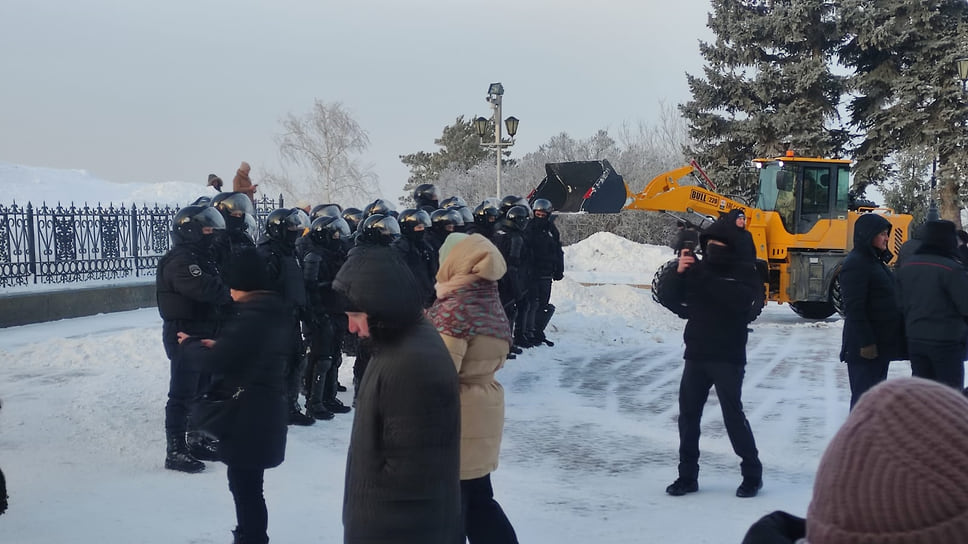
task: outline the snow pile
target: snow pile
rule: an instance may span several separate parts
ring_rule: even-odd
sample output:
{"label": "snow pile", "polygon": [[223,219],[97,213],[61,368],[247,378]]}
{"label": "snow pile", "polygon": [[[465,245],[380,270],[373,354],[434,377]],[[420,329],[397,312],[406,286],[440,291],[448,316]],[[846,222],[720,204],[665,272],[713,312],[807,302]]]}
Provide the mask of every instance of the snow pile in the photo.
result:
{"label": "snow pile", "polygon": [[194,182],[171,181],[156,183],[143,183],[133,182],[121,183],[103,180],[84,170],[68,170],[18,165],[0,162],[0,205],[20,204],[25,206],[28,201],[37,207],[45,202],[49,205],[63,204],[90,205],[114,203],[128,205],[132,203],[186,205],[203,195],[212,196],[216,194],[214,189],[206,185],[207,179]]}
{"label": "snow pile", "polygon": [[672,249],[665,246],[656,246],[637,243],[607,232],[598,232],[573,245],[565,247],[565,268],[567,276],[579,282],[644,284],[650,284],[655,271],[663,264],[674,257]]}

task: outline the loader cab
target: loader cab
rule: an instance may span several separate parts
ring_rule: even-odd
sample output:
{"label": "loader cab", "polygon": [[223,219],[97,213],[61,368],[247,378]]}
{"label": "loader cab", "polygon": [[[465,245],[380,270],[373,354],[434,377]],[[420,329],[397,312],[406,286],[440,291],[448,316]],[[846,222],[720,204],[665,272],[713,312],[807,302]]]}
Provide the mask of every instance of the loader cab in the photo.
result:
{"label": "loader cab", "polygon": [[756,159],[752,162],[759,170],[759,184],[757,208],[778,213],[786,232],[792,234],[804,234],[809,232],[822,220],[838,219],[846,220],[848,211],[849,171],[850,161],[844,160],[795,157],[790,155],[781,158],[771,159]]}

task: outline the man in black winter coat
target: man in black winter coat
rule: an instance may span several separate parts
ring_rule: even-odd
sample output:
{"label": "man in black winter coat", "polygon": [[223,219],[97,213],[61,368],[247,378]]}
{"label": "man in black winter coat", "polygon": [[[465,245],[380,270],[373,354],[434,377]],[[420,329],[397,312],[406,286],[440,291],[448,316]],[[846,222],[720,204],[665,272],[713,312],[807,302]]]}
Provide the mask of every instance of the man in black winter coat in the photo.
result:
{"label": "man in black winter coat", "polygon": [[847,363],[851,392],[850,407],[854,406],[861,395],[876,384],[886,379],[890,361],[903,358],[903,319],[898,299],[894,275],[887,265],[893,255],[886,249],[891,228],[890,222],[879,214],[867,213],[858,218],[854,226],[853,248],[842,263],[839,278],[844,309],[844,325],[840,360]]}
{"label": "man in black winter coat", "polygon": [[395,249],[373,245],[357,247],[350,255],[334,281],[334,289],[344,296],[350,332],[372,340],[374,352],[360,383],[347,460],[343,507],[344,543],[351,544],[389,543],[454,544],[461,541],[459,460],[460,456],[460,407],[458,379],[453,360],[433,325],[423,316],[423,307],[412,275]]}
{"label": "man in black winter coat", "polygon": [[742,407],[742,388],[746,362],[747,325],[757,305],[761,305],[764,292],[761,282],[745,256],[738,255],[740,241],[735,227],[722,220],[707,228],[701,236],[703,259],[699,262],[689,251],[680,253],[677,274],[671,275],[661,303],[688,319],[684,330],[685,362],[679,392],[679,413],[678,423],[680,439],[678,477],[666,490],[669,495],[678,496],[698,491],[699,444],[701,416],[711,387],[715,387],[729,438],[734,450],[741,459],[742,482],[735,493],[742,498],[755,496],[762,486],[762,469],[753,435]]}
{"label": "man in black winter coat", "polygon": [[[178,350],[177,332],[210,337],[216,334],[222,314],[232,301],[228,289],[223,283],[211,250],[211,244],[225,227],[224,219],[214,208],[202,206],[188,206],[179,211],[173,219],[172,234],[173,247],[159,260],[156,276],[156,293],[158,310],[163,320],[162,338],[166,353],[170,361],[170,380],[165,415],[166,440],[167,444],[165,465],[167,469],[193,473],[202,471],[206,467],[190,451],[186,439],[189,423],[189,413],[192,400],[210,380],[185,360]],[[198,449],[198,455],[206,453]]]}
{"label": "man in black winter coat", "polygon": [[512,354],[521,353],[520,348],[529,344],[523,340],[524,329],[522,325],[523,317],[526,307],[532,260],[531,249],[525,236],[525,230],[530,219],[530,211],[523,206],[511,206],[505,217],[498,222],[498,227],[492,238],[492,242],[500,251],[507,265],[507,272],[498,282],[500,299],[512,328],[514,343]]}
{"label": "man in black winter coat", "polygon": [[964,386],[964,362],[968,332],[968,274],[956,257],[957,247],[956,227],[951,221],[930,221],[924,225],[920,246],[915,253],[897,272],[898,295],[904,316],[907,345],[913,376],[937,381],[954,387],[960,391]]}
{"label": "man in black winter coat", "polygon": [[400,252],[417,282],[424,308],[429,308],[436,298],[435,291],[436,274],[439,267],[437,253],[424,237],[431,225],[430,216],[423,210],[407,209],[401,212],[398,220],[400,224],[401,236],[392,242],[392,246]]}

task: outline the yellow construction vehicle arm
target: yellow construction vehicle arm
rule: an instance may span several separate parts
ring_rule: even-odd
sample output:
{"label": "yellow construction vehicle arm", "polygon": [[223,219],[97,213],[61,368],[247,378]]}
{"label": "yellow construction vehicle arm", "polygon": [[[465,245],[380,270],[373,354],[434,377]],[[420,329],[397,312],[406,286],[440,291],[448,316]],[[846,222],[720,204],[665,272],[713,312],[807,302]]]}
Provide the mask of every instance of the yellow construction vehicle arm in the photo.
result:
{"label": "yellow construction vehicle arm", "polygon": [[700,172],[695,165],[687,165],[682,167],[662,173],[652,179],[640,193],[633,194],[627,190],[628,200],[625,209],[652,211],[693,212],[716,218],[727,213],[733,208],[748,209],[746,205],[723,196],[702,186],[694,185],[680,185],[679,180],[695,172]]}

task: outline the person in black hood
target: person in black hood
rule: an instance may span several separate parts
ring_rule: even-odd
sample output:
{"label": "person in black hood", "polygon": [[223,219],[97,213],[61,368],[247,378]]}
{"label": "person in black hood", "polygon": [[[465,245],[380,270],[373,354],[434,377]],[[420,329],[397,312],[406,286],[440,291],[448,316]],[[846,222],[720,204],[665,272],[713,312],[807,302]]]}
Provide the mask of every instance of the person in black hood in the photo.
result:
{"label": "person in black hood", "polygon": [[726,221],[718,221],[703,231],[700,240],[704,259],[698,261],[688,249],[680,252],[677,273],[670,276],[661,303],[687,320],[683,335],[685,343],[685,363],[679,390],[679,453],[678,478],[665,489],[669,495],[679,496],[698,491],[699,447],[701,416],[711,387],[715,386],[728,436],[734,450],[741,459],[740,467],[743,480],[735,492],[738,497],[754,497],[762,486],[762,468],[752,431],[743,411],[742,390],[746,361],[747,325],[765,295],[764,287],[744,256],[739,255],[740,236],[735,226]]}
{"label": "person in black hood", "polygon": [[737,243],[736,252],[739,257],[743,259],[748,259],[751,263],[755,263],[757,257],[755,245],[752,235],[747,229],[747,218],[744,210],[739,208],[734,208],[727,213],[725,221],[735,227],[737,231]]}
{"label": "person in black hood", "polygon": [[907,262],[897,270],[898,296],[904,317],[907,346],[913,376],[937,381],[954,387],[960,391],[964,386],[964,359],[968,334],[968,275],[957,258],[957,238],[955,224],[949,221],[929,221],[923,227],[921,245]]}
{"label": "person in black hood", "polygon": [[887,248],[891,226],[888,220],[874,213],[860,215],[854,226],[853,248],[842,263],[839,278],[844,309],[844,324],[840,360],[847,364],[851,392],[850,407],[854,406],[861,395],[876,384],[886,379],[890,361],[903,358],[903,318],[898,301],[896,283],[892,272],[887,265],[893,256]]}
{"label": "person in black hood", "polygon": [[422,301],[411,273],[395,249],[376,245],[355,247],[335,278],[333,287],[343,298],[351,333],[372,339],[373,355],[360,383],[347,460],[343,508],[344,542],[350,544],[379,542],[388,543],[455,544],[462,536],[460,517],[460,408],[458,376],[451,356],[433,325],[424,317]]}
{"label": "person in black hood", "polygon": [[290,341],[291,327],[288,321],[291,311],[286,301],[272,289],[276,282],[269,276],[265,261],[254,248],[247,248],[231,255],[226,276],[236,310],[215,337],[191,335],[181,331],[177,334],[180,351],[199,368],[205,369],[215,376],[209,394],[221,398],[233,398],[236,406],[224,435],[219,437],[218,448],[220,458],[227,466],[227,478],[235,503],[237,519],[234,542],[261,544],[267,543],[267,511],[263,491],[264,470],[283,463],[287,438],[288,406],[286,388],[286,364],[291,352]]}

